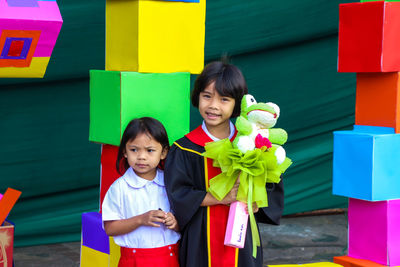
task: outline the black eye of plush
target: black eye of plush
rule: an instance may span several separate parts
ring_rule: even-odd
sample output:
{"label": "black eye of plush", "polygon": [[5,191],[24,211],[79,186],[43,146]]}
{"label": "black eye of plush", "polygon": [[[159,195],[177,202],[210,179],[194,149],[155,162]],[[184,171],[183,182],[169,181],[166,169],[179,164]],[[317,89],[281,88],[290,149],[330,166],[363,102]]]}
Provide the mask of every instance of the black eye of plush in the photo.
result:
{"label": "black eye of plush", "polygon": [[251,102],[254,102],[256,100],[253,98],[251,98]]}

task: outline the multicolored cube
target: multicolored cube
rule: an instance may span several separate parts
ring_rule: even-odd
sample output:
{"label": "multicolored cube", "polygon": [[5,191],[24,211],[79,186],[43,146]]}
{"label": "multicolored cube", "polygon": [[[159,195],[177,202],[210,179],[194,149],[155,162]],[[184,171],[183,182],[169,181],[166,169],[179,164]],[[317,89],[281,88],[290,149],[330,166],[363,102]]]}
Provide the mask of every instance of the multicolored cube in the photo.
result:
{"label": "multicolored cube", "polygon": [[44,76],[47,66],[63,22],[57,3],[51,0],[0,0],[0,77],[39,78]]}
{"label": "multicolored cube", "polygon": [[94,212],[82,213],[82,227],[81,262],[81,267],[117,267],[119,262],[120,254],[120,247],[114,243],[113,238],[106,235],[106,234],[102,227],[102,221],[101,214]]}

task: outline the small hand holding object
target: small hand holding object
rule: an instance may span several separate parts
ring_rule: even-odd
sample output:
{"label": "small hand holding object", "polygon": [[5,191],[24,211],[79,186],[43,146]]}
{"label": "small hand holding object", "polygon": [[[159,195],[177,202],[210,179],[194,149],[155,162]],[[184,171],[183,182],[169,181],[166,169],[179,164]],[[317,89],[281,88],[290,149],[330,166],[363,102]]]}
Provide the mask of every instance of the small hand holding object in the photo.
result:
{"label": "small hand holding object", "polygon": [[[259,209],[256,202],[253,202],[252,206],[253,212],[253,213],[257,213],[259,210]],[[248,213],[248,207],[246,203],[245,211]]]}
{"label": "small hand holding object", "polygon": [[169,229],[176,231],[179,231],[179,229],[177,221],[174,215],[170,212],[168,212],[167,214],[166,212],[165,226]]}
{"label": "small hand holding object", "polygon": [[164,211],[160,210],[151,210],[141,215],[142,217],[142,225],[157,227],[161,227],[159,223],[165,223],[166,217],[166,215]]}
{"label": "small hand holding object", "polygon": [[224,198],[224,199],[221,200],[222,204],[228,205],[229,204],[235,201],[236,201],[236,199],[240,182],[238,177],[235,183],[232,188]]}

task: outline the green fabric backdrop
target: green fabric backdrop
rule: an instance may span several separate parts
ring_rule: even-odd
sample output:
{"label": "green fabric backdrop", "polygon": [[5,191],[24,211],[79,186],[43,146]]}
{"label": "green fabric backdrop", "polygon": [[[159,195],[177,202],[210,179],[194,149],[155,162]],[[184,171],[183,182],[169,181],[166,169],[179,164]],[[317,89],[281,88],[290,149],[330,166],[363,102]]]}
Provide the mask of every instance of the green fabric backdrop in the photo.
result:
{"label": "green fabric backdrop", "polygon": [[[338,9],[339,0],[287,0],[283,2],[268,0],[209,0],[207,4],[205,53],[207,62],[226,56],[243,70],[251,93],[260,101],[273,101],[281,107],[281,116],[276,127],[287,129],[290,141],[284,146],[294,163],[284,176],[286,205],[284,214],[347,206],[347,199],[331,195],[333,131],[351,128],[354,122],[355,74],[336,73]],[[8,186],[22,191],[22,195],[8,218],[16,224],[15,241],[16,246],[80,240],[81,212],[98,210],[99,183],[100,145],[88,142],[89,110],[89,69],[104,69],[105,34],[104,1],[92,0],[84,1],[70,0],[59,3],[64,22],[44,79],[0,79],[0,192],[4,192]],[[197,110],[191,109],[191,129],[201,122]]]}

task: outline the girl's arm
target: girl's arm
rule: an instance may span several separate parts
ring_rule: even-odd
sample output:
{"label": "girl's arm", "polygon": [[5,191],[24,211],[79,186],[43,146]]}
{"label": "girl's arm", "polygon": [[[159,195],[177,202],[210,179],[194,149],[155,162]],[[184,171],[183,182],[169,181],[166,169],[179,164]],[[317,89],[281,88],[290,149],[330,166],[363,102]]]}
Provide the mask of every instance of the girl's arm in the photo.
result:
{"label": "girl's arm", "polygon": [[104,221],[104,228],[107,235],[111,236],[115,236],[129,233],[141,226],[147,226],[160,227],[160,223],[165,223],[166,217],[165,211],[157,210],[152,210],[143,214],[131,217],[132,218],[125,219],[108,221]]}

